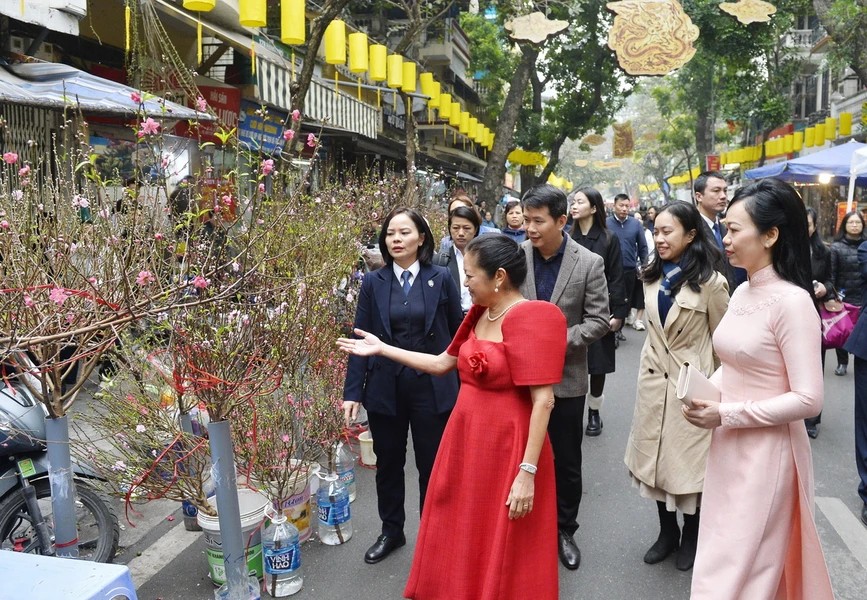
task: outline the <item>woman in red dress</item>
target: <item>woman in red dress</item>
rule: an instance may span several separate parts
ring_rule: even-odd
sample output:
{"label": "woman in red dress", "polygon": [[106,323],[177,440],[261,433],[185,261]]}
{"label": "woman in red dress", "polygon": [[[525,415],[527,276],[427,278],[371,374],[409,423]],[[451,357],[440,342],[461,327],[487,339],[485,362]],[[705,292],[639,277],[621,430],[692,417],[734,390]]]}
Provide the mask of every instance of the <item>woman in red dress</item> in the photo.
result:
{"label": "woman in red dress", "polygon": [[526,276],[526,258],[516,243],[500,233],[475,238],[467,245],[464,260],[467,287],[475,303],[448,349],[437,357],[389,346],[365,331],[354,331],[361,339],[340,339],[338,345],[346,352],[364,356],[379,355],[438,376],[457,367],[462,384],[456,405],[446,427],[432,473],[412,567],[404,596],[415,599],[484,600],[524,599],[557,600],[558,592],[556,497],[552,451],[545,432],[554,399],[552,386],[560,380],[565,359],[566,323],[560,309],[549,303],[524,300],[518,289]]}

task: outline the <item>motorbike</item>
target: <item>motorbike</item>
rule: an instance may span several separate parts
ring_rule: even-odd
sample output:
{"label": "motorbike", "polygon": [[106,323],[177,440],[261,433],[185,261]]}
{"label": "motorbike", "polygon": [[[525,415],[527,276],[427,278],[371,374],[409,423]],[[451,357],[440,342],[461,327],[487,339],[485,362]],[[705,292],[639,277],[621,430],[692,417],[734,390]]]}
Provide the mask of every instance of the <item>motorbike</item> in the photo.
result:
{"label": "motorbike", "polygon": [[[46,436],[45,425],[46,409],[17,378],[27,374],[18,374],[0,379],[0,550],[23,552],[54,555],[48,461],[45,441]],[[92,469],[73,460],[72,466],[75,482],[75,507],[79,544],[79,558],[99,562],[112,562],[118,548],[120,528],[114,506],[110,498],[98,488],[99,477]]]}

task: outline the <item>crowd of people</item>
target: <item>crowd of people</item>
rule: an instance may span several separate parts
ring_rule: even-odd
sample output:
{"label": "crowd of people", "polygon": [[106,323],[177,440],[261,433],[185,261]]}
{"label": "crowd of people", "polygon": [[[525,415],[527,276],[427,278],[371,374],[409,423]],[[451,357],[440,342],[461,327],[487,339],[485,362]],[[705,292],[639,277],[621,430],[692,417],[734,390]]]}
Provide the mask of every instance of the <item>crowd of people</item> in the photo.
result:
{"label": "crowd of people", "polygon": [[[558,598],[558,561],[572,571],[580,567],[581,553],[575,540],[582,490],[582,439],[601,435],[605,380],[616,368],[616,337],[631,316],[632,328],[646,332],[638,366],[637,394],[624,462],[638,495],[656,502],[660,532],[643,557],[653,565],[674,554],[677,569],[692,572],[693,599],[788,598],[832,599],[833,594],[814,519],[812,461],[809,438],[817,435],[823,399],[824,352],[818,303],[832,296],[858,300],[867,281],[867,244],[860,214],[846,215],[839,239],[829,248],[817,234],[817,214],[807,209],[794,187],[772,178],[739,188],[729,203],[725,175],[707,171],[695,179],[694,202],[673,201],[652,211],[645,222],[630,215],[630,198],[617,196],[610,217],[598,190],[583,187],[568,195],[551,185],[538,185],[499,208],[500,228],[490,221],[494,214],[460,193],[448,205],[448,233],[435,253],[433,235],[423,215],[409,208],[396,208],[384,219],[378,241],[386,265],[364,276],[352,338],[340,338],[337,345],[350,355],[344,395],[347,423],[365,406],[378,462],[375,484],[382,531],[363,559],[376,564],[404,544],[405,449],[411,428],[419,479],[421,524],[405,594],[406,598]],[[864,522],[867,526],[867,318],[862,314],[844,349],[838,351],[838,375],[854,354],[856,387],[856,448]],[[686,362],[708,379],[719,395],[682,404],[677,395],[678,372]],[[454,530],[486,544],[453,544]]]}

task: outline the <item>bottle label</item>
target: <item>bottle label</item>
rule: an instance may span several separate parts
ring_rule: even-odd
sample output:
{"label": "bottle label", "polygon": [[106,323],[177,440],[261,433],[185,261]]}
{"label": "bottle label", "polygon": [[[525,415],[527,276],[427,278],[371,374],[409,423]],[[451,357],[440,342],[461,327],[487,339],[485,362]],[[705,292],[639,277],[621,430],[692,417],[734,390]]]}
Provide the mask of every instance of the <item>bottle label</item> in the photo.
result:
{"label": "bottle label", "polygon": [[285,548],[277,549],[266,547],[263,552],[264,560],[264,571],[268,574],[277,575],[290,573],[299,569],[301,565],[299,544],[295,543]]}
{"label": "bottle label", "polygon": [[354,467],[351,467],[345,471],[338,471],[339,479],[345,488],[349,491],[350,486],[354,484],[355,478],[355,471]]}
{"label": "bottle label", "polygon": [[318,516],[319,522],[325,525],[338,525],[347,522],[350,518],[350,504],[348,495],[342,494],[332,503],[327,501],[327,496],[325,496],[326,500],[318,504]]}

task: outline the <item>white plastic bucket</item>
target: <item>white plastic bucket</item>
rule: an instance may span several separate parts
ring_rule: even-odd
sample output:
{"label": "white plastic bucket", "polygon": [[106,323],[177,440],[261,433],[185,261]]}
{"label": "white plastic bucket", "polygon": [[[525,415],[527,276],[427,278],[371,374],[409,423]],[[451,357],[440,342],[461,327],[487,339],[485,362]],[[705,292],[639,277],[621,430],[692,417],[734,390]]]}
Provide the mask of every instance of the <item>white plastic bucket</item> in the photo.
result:
{"label": "white plastic bucket", "polygon": [[312,535],[311,520],[311,480],[316,469],[316,465],[308,463],[293,475],[293,485],[290,497],[280,502],[275,502],[275,508],[282,511],[285,517],[298,529],[300,542],[306,541]]}
{"label": "white plastic bucket", "polygon": [[369,466],[375,466],[377,459],[373,449],[373,439],[369,430],[359,434],[358,438],[360,445],[360,455],[362,463]]}
{"label": "white plastic bucket", "polygon": [[[242,535],[246,550],[248,574],[261,579],[264,575],[262,557],[261,531],[260,526],[264,519],[268,499],[260,493],[242,487],[238,492],[239,507],[241,519]],[[214,584],[219,586],[226,583],[224,562],[218,517],[212,517],[199,511],[197,517],[197,521],[204,533],[206,544],[206,554],[208,562],[210,578]],[[207,501],[216,508],[216,497],[210,497]]]}

